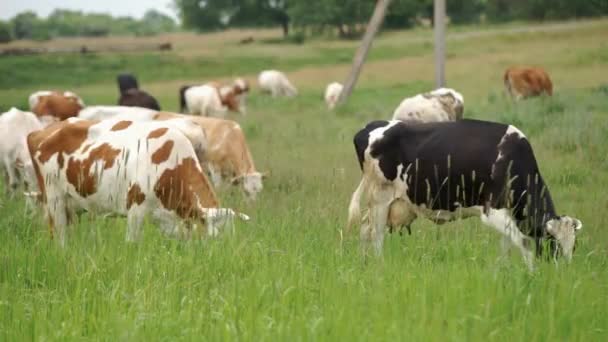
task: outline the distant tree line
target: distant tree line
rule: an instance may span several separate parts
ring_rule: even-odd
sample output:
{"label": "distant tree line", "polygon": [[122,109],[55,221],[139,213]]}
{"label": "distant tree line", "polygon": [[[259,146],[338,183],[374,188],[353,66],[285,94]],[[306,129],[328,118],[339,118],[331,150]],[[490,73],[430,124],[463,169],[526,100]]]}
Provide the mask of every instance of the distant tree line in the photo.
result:
{"label": "distant tree line", "polygon": [[[218,30],[234,27],[271,27],[281,26],[286,36],[292,31],[298,34],[311,35],[328,32],[335,32],[340,36],[346,38],[359,35],[370,16],[375,4],[375,0],[173,0],[184,27],[204,31]],[[447,0],[447,13],[452,23],[461,24],[476,23],[484,20],[490,22],[501,22],[515,20],[532,20],[536,21],[600,16],[608,14],[608,0]],[[433,7],[433,0],[393,0],[386,17],[384,26],[390,28],[406,28],[415,25],[421,19],[432,19]]]}
{"label": "distant tree line", "polygon": [[138,35],[152,35],[165,32],[175,31],[178,27],[172,18],[156,10],[148,10],[140,20],[129,17],[114,17],[108,14],[92,13],[84,13],[80,11],[57,9],[46,18],[39,17],[32,11],[21,12],[8,21],[0,21],[0,42],[7,42],[14,39],[24,39],[45,40],[56,37],[97,37],[101,36],[133,34]]}

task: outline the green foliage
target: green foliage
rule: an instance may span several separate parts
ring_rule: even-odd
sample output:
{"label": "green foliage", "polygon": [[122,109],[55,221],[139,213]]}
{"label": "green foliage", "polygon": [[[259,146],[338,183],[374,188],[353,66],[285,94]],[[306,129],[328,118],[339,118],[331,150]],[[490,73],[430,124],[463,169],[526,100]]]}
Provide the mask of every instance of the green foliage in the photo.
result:
{"label": "green foliage", "polygon": [[520,19],[534,20],[557,19],[579,18],[600,16],[608,14],[608,1],[604,0],[487,0],[485,10],[489,19],[493,21],[502,21]]}
{"label": "green foliage", "polygon": [[10,24],[4,21],[0,21],[0,43],[5,43],[9,42],[13,39],[12,34],[12,28]]}
{"label": "green foliage", "polygon": [[286,11],[288,2],[284,0],[173,0],[184,27],[204,31],[208,31],[226,28],[227,27],[264,27],[280,25],[283,29],[285,35],[289,34],[289,26],[290,18]]}
{"label": "green foliage", "polygon": [[451,22],[455,24],[474,23],[478,22],[480,20],[480,16],[483,11],[484,7],[485,0],[450,0],[446,2],[447,7],[446,11],[450,18]]}
{"label": "green foliage", "polygon": [[140,21],[127,17],[121,17],[115,18],[107,14],[91,13],[84,13],[80,11],[56,9],[46,19],[37,17],[34,12],[24,12],[17,15],[11,20],[13,34],[16,39],[29,39],[44,40],[56,37],[75,37],[79,36],[90,37],[131,34],[138,35],[148,35],[176,31],[176,24],[170,17],[155,10],[148,10]]}

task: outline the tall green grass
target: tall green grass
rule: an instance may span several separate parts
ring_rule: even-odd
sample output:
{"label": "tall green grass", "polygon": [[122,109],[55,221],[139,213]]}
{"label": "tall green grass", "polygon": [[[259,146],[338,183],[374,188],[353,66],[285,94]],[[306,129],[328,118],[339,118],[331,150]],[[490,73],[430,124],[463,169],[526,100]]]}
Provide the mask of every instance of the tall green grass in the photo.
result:
{"label": "tall green grass", "polygon": [[[125,220],[84,215],[70,232],[66,249],[59,249],[50,238],[41,214],[28,212],[22,199],[0,198],[0,341],[39,340],[393,340],[474,341],[478,340],[575,341],[604,341],[608,339],[608,229],[608,199],[605,186],[608,182],[608,97],[596,87],[561,86],[553,98],[540,98],[514,103],[495,90],[500,86],[500,69],[495,86],[474,74],[452,79],[451,85],[464,91],[466,117],[515,124],[528,136],[559,213],[579,217],[584,223],[572,264],[537,261],[537,271],[529,274],[517,250],[502,258],[499,235],[475,218],[437,226],[422,218],[414,223],[411,235],[386,237],[383,257],[364,259],[359,250],[358,231],[339,239],[345,222],[348,201],[361,176],[352,144],[353,134],[371,119],[388,118],[402,97],[430,89],[430,82],[405,80],[379,87],[360,84],[349,104],[335,112],[326,111],[319,90],[305,88],[295,99],[272,99],[254,91],[249,100],[247,117],[230,116],[241,123],[259,170],[272,172],[257,203],[246,203],[238,189],[220,189],[222,205],[237,208],[253,217],[249,223],[237,222],[234,231],[226,230],[216,239],[182,241],[165,238],[151,222],[146,223],[142,242],[134,244],[125,243]],[[103,103],[115,99],[114,87],[89,89],[86,102]],[[0,91],[0,102],[20,101],[9,91]],[[163,104],[174,98],[172,87],[166,87],[166,94],[160,94]],[[474,89],[485,96],[467,96]],[[99,71],[113,70],[102,63]]]}

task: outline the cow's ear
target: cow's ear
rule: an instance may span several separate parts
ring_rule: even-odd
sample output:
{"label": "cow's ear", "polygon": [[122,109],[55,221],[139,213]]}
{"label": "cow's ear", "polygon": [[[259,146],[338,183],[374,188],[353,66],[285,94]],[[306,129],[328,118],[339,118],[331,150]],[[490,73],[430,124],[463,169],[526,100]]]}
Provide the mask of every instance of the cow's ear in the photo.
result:
{"label": "cow's ear", "polygon": [[572,218],[573,224],[575,231],[579,231],[582,229],[582,225],[583,226],[581,221],[575,218]]}
{"label": "cow's ear", "polygon": [[547,232],[553,236],[557,233],[556,221],[557,220],[552,219],[548,221],[547,220],[546,227]]}

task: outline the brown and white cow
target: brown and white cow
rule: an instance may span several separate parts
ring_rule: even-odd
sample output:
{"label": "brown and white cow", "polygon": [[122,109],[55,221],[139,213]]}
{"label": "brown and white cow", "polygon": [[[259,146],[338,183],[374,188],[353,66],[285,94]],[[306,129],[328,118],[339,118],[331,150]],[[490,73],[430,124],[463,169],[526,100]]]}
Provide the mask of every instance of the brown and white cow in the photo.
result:
{"label": "brown and white cow", "polygon": [[49,116],[57,119],[58,120],[64,120],[68,118],[77,116],[79,112],[85,105],[81,98],[72,92],[66,91],[62,93],[57,91],[39,91],[29,95],[29,102],[30,110],[39,117]]}
{"label": "brown and white cow", "polygon": [[179,91],[180,109],[182,113],[188,112],[194,115],[221,117],[225,116],[227,110],[240,113],[246,115],[245,98],[250,89],[247,81],[241,78],[237,78],[232,85],[222,85],[221,83],[214,81],[201,85],[196,86],[188,85],[182,86]]}
{"label": "brown and white cow", "polygon": [[154,117],[155,120],[165,120],[177,118],[188,118],[198,124],[204,129],[208,146],[205,152],[205,159],[204,163],[210,173],[212,181],[216,187],[220,186],[222,182],[227,180],[234,185],[240,185],[248,198],[252,200],[256,199],[257,195],[263,188],[262,180],[266,177],[266,173],[261,173],[256,170],[253,159],[242,130],[239,124],[231,120],[194,116],[181,115],[173,113],[158,112]]}
{"label": "brown and white cow", "polygon": [[190,141],[180,130],[161,122],[141,122],[109,120],[99,122],[75,119],[52,124],[43,130],[31,133],[27,140],[43,202],[47,213],[51,232],[56,232],[60,245],[65,245],[67,228],[77,210],[123,215],[127,216],[128,224],[126,238],[128,242],[140,239],[142,221],[148,213],[159,223],[161,230],[170,235],[187,237],[196,232],[205,232],[211,236],[217,235],[220,227],[235,216],[248,220],[246,215],[235,212],[231,209],[220,208],[216,195],[200,165]]}
{"label": "brown and white cow", "polygon": [[228,180],[234,185],[240,185],[248,198],[254,200],[263,187],[262,181],[267,175],[256,171],[254,163],[244,135],[239,124],[231,120],[187,115],[165,112],[156,112],[145,109],[124,111],[119,107],[91,106],[81,112],[80,117],[86,119],[104,120],[102,119],[148,121],[159,120],[174,125],[184,133],[195,146],[201,134],[191,134],[192,129],[189,122],[193,122],[204,130],[205,145],[204,157],[200,159],[204,168],[208,169],[215,187],[220,186],[224,180]]}
{"label": "brown and white cow", "polygon": [[540,95],[545,94],[552,97],[553,90],[553,86],[550,78],[546,71],[539,67],[510,67],[505,71],[504,78],[504,83],[506,90],[512,98],[518,100]]}

